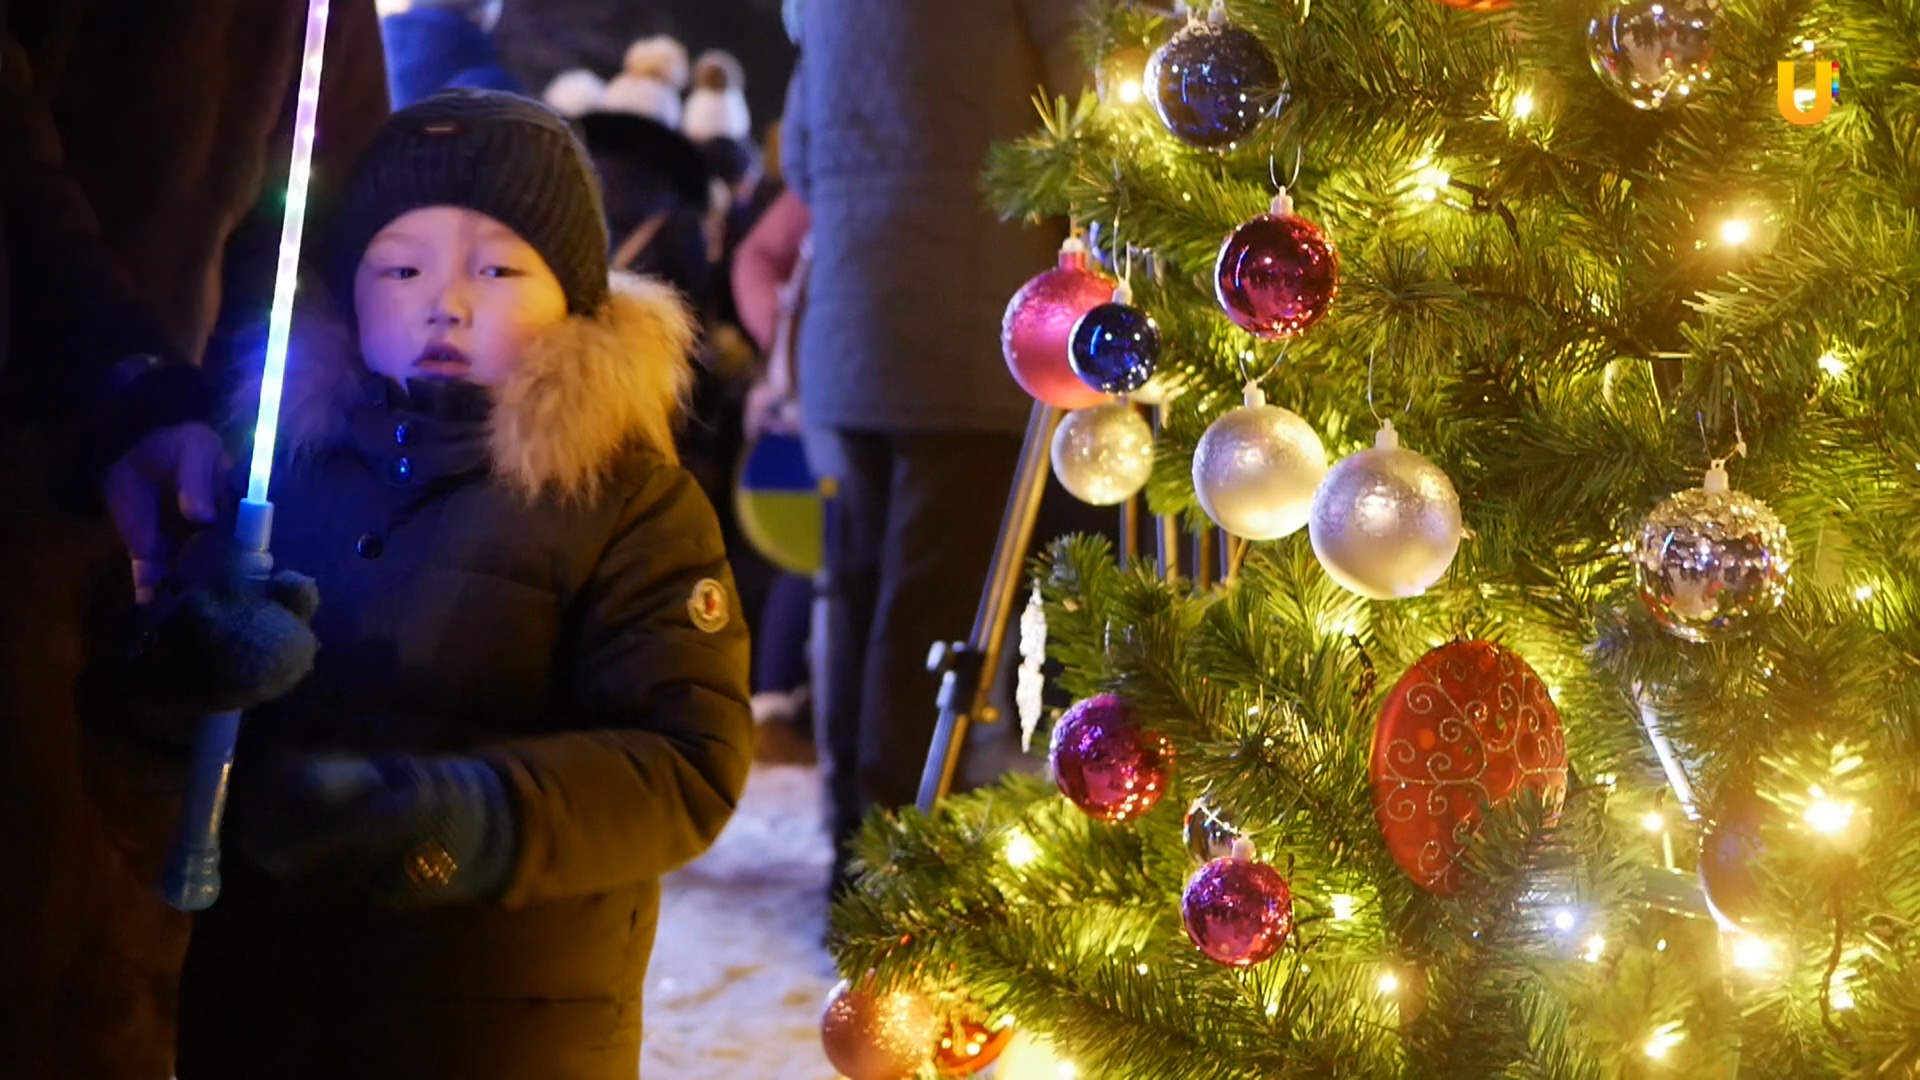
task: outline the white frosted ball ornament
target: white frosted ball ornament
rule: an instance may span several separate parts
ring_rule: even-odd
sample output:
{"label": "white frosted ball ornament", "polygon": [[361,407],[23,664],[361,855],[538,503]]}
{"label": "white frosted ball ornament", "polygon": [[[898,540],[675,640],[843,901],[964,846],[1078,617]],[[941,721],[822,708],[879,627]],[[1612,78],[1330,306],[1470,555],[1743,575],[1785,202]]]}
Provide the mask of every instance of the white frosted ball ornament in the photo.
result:
{"label": "white frosted ball ornament", "polygon": [[1369,599],[1388,600],[1420,595],[1443,576],[1456,554],[1464,533],[1459,498],[1446,473],[1424,456],[1401,446],[1391,420],[1383,422],[1374,446],[1345,457],[1328,472],[1314,497],[1308,527],[1313,550],[1328,575],[1343,588]]}
{"label": "white frosted ball ornament", "polygon": [[1051,443],[1051,460],[1054,473],[1068,492],[1082,501],[1097,506],[1116,505],[1133,497],[1145,486],[1151,474],[1153,457],[1153,434],[1146,420],[1129,404],[1117,402],[1069,412],[1056,427]]}
{"label": "white frosted ball ornament", "polygon": [[1325,449],[1313,428],[1295,413],[1269,404],[1259,387],[1248,385],[1244,404],[1219,417],[1203,434],[1194,453],[1192,475],[1196,493],[1204,511],[1221,529],[1248,540],[1272,540],[1294,533],[1306,525],[1314,494],[1328,467]]}

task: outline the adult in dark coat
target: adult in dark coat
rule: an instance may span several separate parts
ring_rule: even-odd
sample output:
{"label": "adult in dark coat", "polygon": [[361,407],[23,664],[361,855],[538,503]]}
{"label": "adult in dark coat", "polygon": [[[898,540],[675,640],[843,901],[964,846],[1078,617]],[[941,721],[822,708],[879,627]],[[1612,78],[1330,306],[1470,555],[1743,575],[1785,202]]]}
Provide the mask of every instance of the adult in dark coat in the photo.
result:
{"label": "adult in dark coat", "polygon": [[913,803],[934,724],[936,681],[924,670],[930,644],[965,637],[975,612],[1032,402],[1006,373],[997,338],[1004,305],[1025,279],[1054,262],[1062,233],[996,220],[982,205],[978,182],[990,146],[1030,130],[1035,88],[1071,93],[1087,77],[1072,45],[1077,0],[995,0],[990,4],[900,3],[896,0],[806,0],[800,22],[802,56],[783,121],[785,177],[812,212],[813,259],[797,353],[808,448],[816,472],[839,480],[826,562],[831,591],[843,617],[832,643],[824,726],[837,835],[848,838],[867,809]]}
{"label": "adult in dark coat", "polygon": [[[164,1080],[172,1073],[174,990],[187,924],[154,895],[160,850],[171,830],[172,807],[117,766],[139,762],[87,740],[74,689],[98,639],[87,615],[126,609],[128,554],[99,505],[100,468],[122,454],[108,500],[131,540],[163,541],[163,526],[211,516],[211,490],[179,507],[175,489],[183,477],[215,475],[218,441],[210,429],[177,423],[211,416],[214,397],[192,367],[212,341],[226,271],[262,298],[269,290],[281,201],[256,214],[254,207],[283,182],[305,6],[304,0],[16,0],[0,6],[0,195],[4,195],[0,386],[0,596],[0,841],[10,868],[0,879],[0,1070],[11,1080]],[[350,155],[385,114],[384,75],[371,0],[334,3],[315,180],[324,195],[338,154]]]}

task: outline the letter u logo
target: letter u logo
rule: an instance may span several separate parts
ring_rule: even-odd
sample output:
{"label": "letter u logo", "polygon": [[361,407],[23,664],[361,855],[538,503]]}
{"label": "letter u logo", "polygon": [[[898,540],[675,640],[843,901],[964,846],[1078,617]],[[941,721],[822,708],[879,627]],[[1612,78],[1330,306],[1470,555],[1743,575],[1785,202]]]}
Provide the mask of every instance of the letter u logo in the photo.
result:
{"label": "letter u logo", "polygon": [[[1789,123],[1800,126],[1808,126],[1819,122],[1827,117],[1837,96],[1838,88],[1837,64],[1832,61],[1814,61],[1814,81],[1813,96],[1808,109],[1803,111],[1795,100],[1795,64],[1791,61],[1779,61],[1777,79],[1777,102],[1780,113]],[[1832,97],[1821,91],[1828,86],[1832,86]]]}

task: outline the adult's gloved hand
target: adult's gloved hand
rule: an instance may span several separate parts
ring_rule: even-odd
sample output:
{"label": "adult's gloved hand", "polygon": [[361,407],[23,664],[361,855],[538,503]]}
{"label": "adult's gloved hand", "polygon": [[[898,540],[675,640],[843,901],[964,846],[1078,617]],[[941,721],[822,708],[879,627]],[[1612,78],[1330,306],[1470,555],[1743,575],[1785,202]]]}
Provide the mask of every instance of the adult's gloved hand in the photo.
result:
{"label": "adult's gloved hand", "polygon": [[488,763],[471,756],[327,756],[284,754],[237,768],[232,834],[250,859],[276,878],[310,887],[321,896],[349,896],[378,905],[411,908],[485,900],[497,895],[506,886],[517,851],[517,818],[503,779]]}
{"label": "adult's gloved hand", "polygon": [[137,442],[108,467],[102,482],[106,504],[130,556],[136,602],[151,603],[172,559],[187,533],[212,524],[217,517],[216,502],[224,451],[219,435],[208,424],[182,423],[151,432]]}
{"label": "adult's gloved hand", "polygon": [[155,742],[184,744],[192,739],[197,718],[209,713],[251,709],[287,693],[311,671],[319,645],[309,625],[320,601],[317,589],[311,578],[283,569],[260,588],[232,584],[191,589],[152,608],[130,656],[130,692],[135,696],[134,713],[144,734]]}

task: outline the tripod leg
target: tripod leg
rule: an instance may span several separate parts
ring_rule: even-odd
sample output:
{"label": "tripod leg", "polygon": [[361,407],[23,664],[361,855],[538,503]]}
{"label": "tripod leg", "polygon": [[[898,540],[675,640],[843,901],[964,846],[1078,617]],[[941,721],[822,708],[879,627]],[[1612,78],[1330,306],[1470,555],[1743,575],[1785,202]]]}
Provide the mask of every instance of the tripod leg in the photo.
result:
{"label": "tripod leg", "polygon": [[1036,402],[1031,413],[1016,474],[1010,490],[992,562],[969,639],[963,643],[935,645],[929,667],[943,675],[937,704],[940,712],[921,783],[916,805],[926,814],[949,792],[972,717],[987,722],[997,719],[987,701],[1012,612],[1024,562],[1050,469],[1049,450],[1052,434],[1062,415],[1059,410]]}

